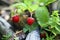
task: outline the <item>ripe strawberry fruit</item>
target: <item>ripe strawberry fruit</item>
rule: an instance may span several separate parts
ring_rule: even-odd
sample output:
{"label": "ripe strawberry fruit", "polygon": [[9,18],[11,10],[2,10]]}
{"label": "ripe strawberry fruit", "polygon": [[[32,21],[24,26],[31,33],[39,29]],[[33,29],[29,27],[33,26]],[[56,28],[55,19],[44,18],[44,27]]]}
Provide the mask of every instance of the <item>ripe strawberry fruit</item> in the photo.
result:
{"label": "ripe strawberry fruit", "polygon": [[19,15],[16,15],[12,17],[12,21],[16,23],[18,23],[20,19]]}
{"label": "ripe strawberry fruit", "polygon": [[41,33],[40,36],[40,38],[45,38],[46,36],[46,34],[45,33]]}
{"label": "ripe strawberry fruit", "polygon": [[27,23],[28,25],[32,25],[35,21],[35,19],[31,17],[28,17],[27,19]]}

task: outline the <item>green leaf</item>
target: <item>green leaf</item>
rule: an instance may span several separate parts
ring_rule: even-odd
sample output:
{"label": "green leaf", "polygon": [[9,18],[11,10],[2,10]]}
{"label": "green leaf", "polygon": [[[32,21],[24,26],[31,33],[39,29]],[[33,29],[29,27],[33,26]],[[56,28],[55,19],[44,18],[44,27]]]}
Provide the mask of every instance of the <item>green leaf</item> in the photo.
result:
{"label": "green leaf", "polygon": [[60,25],[57,23],[59,23],[59,19],[58,10],[54,11],[53,11],[50,19],[49,20],[49,24],[51,28],[50,32],[51,32],[55,35],[60,34]]}
{"label": "green leaf", "polygon": [[24,33],[26,33],[29,29],[29,25],[28,27],[27,23],[23,29]]}
{"label": "green leaf", "polygon": [[7,35],[3,35],[2,40],[7,40],[12,36],[8,34]]}
{"label": "green leaf", "polygon": [[43,37],[42,40],[45,40]]}
{"label": "green leaf", "polygon": [[54,35],[50,35],[50,37],[46,32],[46,40],[56,40],[54,38],[56,37]]}
{"label": "green leaf", "polygon": [[40,3],[44,3],[44,4],[49,0],[39,0]]}
{"label": "green leaf", "polygon": [[48,0],[46,3],[46,5],[50,5],[48,4],[55,2],[57,0]]}
{"label": "green leaf", "polygon": [[30,32],[34,30],[38,27],[38,24],[36,23],[32,24],[31,26],[27,24],[25,24],[25,28],[23,28],[24,33],[25,32],[29,31]]}
{"label": "green leaf", "polygon": [[32,4],[33,0],[24,0],[24,3],[28,6],[30,6]]}
{"label": "green leaf", "polygon": [[55,28],[60,34],[60,26],[57,25]]}
{"label": "green leaf", "polygon": [[43,7],[39,7],[35,12],[35,15],[38,23],[41,27],[45,27],[49,25],[47,25],[49,18],[49,13],[46,7],[44,5]]}
{"label": "green leaf", "polygon": [[59,18],[58,11],[53,11],[50,19],[49,20],[49,25],[51,25],[51,29],[52,28],[57,26],[57,23],[59,26],[58,22],[59,24]]}
{"label": "green leaf", "polygon": [[51,3],[55,2],[57,0],[34,0],[34,2],[38,5],[44,5],[42,6],[46,5],[45,6],[50,4]]}
{"label": "green leaf", "polygon": [[19,37],[15,37],[14,40],[19,40]]}
{"label": "green leaf", "polygon": [[23,11],[27,9],[27,8],[26,4],[22,3],[17,3],[10,6],[13,8],[21,9]]}
{"label": "green leaf", "polygon": [[49,21],[49,23],[47,24],[49,24],[51,28],[53,28],[58,24],[56,23],[54,18],[50,18]]}
{"label": "green leaf", "polygon": [[36,23],[35,23],[31,25],[29,31],[30,32],[38,28],[38,24]]}
{"label": "green leaf", "polygon": [[15,13],[12,11],[11,12],[10,16],[12,17]]}
{"label": "green leaf", "polygon": [[59,30],[58,32],[54,27],[51,31],[55,36],[58,34],[60,34]]}
{"label": "green leaf", "polygon": [[17,9],[17,13],[21,14],[23,11],[21,9]]}
{"label": "green leaf", "polygon": [[24,0],[24,2],[27,6],[27,9],[31,12],[35,11],[38,7],[38,6],[35,2],[34,4],[34,0]]}
{"label": "green leaf", "polygon": [[45,4],[43,5],[47,5],[56,1],[57,0],[39,0],[39,2]]}
{"label": "green leaf", "polygon": [[50,40],[48,34],[46,32],[46,40]]}
{"label": "green leaf", "polygon": [[34,4],[32,4],[32,5],[28,7],[28,10],[31,12],[35,11],[38,7],[38,5]]}

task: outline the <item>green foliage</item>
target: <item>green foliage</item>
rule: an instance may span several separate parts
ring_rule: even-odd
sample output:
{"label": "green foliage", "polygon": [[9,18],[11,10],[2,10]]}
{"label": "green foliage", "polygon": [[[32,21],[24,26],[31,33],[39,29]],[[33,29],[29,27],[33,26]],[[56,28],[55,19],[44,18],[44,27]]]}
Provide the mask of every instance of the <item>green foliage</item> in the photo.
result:
{"label": "green foliage", "polygon": [[55,2],[57,0],[48,0],[46,3],[46,5],[50,5],[48,4]]}
{"label": "green foliage", "polygon": [[14,40],[19,40],[19,37],[15,37]]}
{"label": "green foliage", "polygon": [[33,0],[24,0],[24,3],[28,6],[32,5]]}
{"label": "green foliage", "polygon": [[52,35],[54,36],[49,36],[46,32],[46,40],[55,40],[54,37],[56,36]]}
{"label": "green foliage", "polygon": [[[59,24],[57,21],[59,20],[56,18],[52,16],[51,18],[49,18],[49,13],[46,7],[45,6],[57,0],[23,0],[23,2],[18,3],[11,5],[12,8],[16,8],[17,9],[17,13],[21,14],[20,13],[23,13],[26,9],[29,10],[29,12],[32,12],[35,11],[35,15],[38,23],[41,27],[47,27],[48,26],[48,24],[51,25],[51,29],[53,27],[56,26],[56,22],[57,22],[57,24]],[[29,27],[26,27],[30,25],[25,25],[26,28],[24,28],[25,31],[29,30]],[[41,6],[39,7],[39,5],[43,5],[43,6]],[[14,15],[14,13],[11,13],[12,15]],[[50,21],[48,22],[48,21]],[[43,4],[44,4],[44,5]],[[36,10],[36,11],[35,10]],[[52,19],[52,20],[51,19]],[[55,20],[56,19],[56,20]],[[56,22],[55,22],[56,21]],[[33,26],[33,25],[32,25]],[[31,27],[32,28],[32,27]],[[33,28],[34,28],[34,27]]]}
{"label": "green foliage", "polygon": [[51,29],[51,32],[56,36],[58,34],[60,34],[60,29],[59,31],[60,27],[60,26],[56,26],[55,28]]}
{"label": "green foliage", "polygon": [[21,9],[23,11],[27,9],[27,8],[26,4],[22,3],[18,3],[11,5],[12,8]]}
{"label": "green foliage", "polygon": [[[37,22],[36,22],[32,25],[30,26],[27,24],[24,25],[23,31],[26,32],[29,30],[30,33],[31,31],[36,29],[38,27],[38,23],[42,28],[43,29],[44,29],[48,31],[49,31],[54,34],[53,36],[56,36],[58,34],[60,34],[60,29],[59,31],[60,27],[59,28],[60,24],[59,22],[60,22],[58,11],[53,11],[51,16],[50,16],[47,8],[45,7],[51,3],[57,1],[55,0],[23,0],[23,2],[18,3],[11,5],[12,8],[16,8],[17,9],[17,13],[21,14],[22,13],[27,9],[30,13],[36,12],[35,13],[35,15],[34,15],[36,18]],[[46,40],[54,40],[53,37],[52,37],[48,35],[47,36]],[[14,12],[10,13],[13,15],[14,15]],[[49,29],[49,27],[50,27],[50,28]],[[44,39],[43,38],[43,40],[44,40]]]}
{"label": "green foliage", "polygon": [[24,0],[24,2],[27,6],[27,8],[30,12],[35,11],[38,7],[39,6],[35,3],[34,2],[33,4],[34,0]]}
{"label": "green foliage", "polygon": [[60,34],[60,22],[59,24],[60,20],[59,22],[59,16],[58,11],[53,11],[52,14],[49,19],[48,25],[51,25],[47,27],[50,27],[50,29],[45,28],[45,30],[49,31],[55,35],[56,36],[58,34]]}
{"label": "green foliage", "polygon": [[41,6],[43,7],[39,7],[35,12],[35,14],[38,24],[42,27],[47,27],[48,19],[49,21],[49,13],[46,7],[45,6]]}
{"label": "green foliage", "polygon": [[10,40],[8,39],[12,36],[10,35],[3,35],[3,36],[2,40]]}
{"label": "green foliage", "polygon": [[[51,30],[52,31],[56,30],[57,33],[54,33],[54,34],[59,34],[60,33],[60,30],[59,31],[60,28],[58,23],[59,23],[59,15],[58,15],[58,11],[54,11],[52,12],[51,19],[50,19],[50,23],[49,23],[51,25],[51,28],[54,28],[54,30]],[[58,32],[59,32],[59,33]]]}
{"label": "green foliage", "polygon": [[25,28],[23,28],[24,33],[25,32],[29,31],[30,32],[34,30],[38,27],[38,24],[36,23],[32,24],[31,26],[27,24],[25,24]]}
{"label": "green foliage", "polygon": [[[21,9],[22,12],[27,9],[31,12],[35,11],[39,6],[42,2],[44,5],[44,6],[49,4],[57,0],[23,0],[23,2],[18,3],[11,5],[11,7],[19,9]],[[19,10],[18,9],[18,11],[19,11]]]}
{"label": "green foliage", "polygon": [[30,4],[34,3],[38,5],[40,5],[42,3],[45,5],[49,5],[51,3],[57,1],[55,0],[24,0],[24,4],[25,3],[28,5],[32,5]]}
{"label": "green foliage", "polygon": [[44,5],[49,5],[51,3],[57,1],[55,0],[39,0],[40,3],[44,3]]}

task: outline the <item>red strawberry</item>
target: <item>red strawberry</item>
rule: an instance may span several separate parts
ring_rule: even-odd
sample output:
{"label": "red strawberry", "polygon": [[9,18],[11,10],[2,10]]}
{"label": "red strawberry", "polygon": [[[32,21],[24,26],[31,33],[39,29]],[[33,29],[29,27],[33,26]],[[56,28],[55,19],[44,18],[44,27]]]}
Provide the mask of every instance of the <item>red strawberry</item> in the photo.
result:
{"label": "red strawberry", "polygon": [[46,34],[45,33],[41,33],[40,36],[40,38],[45,38],[46,36]]}
{"label": "red strawberry", "polygon": [[16,15],[12,17],[12,21],[16,23],[18,23],[20,19],[19,15]]}
{"label": "red strawberry", "polygon": [[27,19],[27,23],[28,25],[32,25],[35,21],[35,19],[31,17],[28,17]]}

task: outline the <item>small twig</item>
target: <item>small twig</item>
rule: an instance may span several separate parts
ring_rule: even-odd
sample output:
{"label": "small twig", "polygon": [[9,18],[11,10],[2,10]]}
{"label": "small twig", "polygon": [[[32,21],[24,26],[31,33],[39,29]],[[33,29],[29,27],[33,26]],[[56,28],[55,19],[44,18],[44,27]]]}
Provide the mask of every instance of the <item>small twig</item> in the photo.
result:
{"label": "small twig", "polygon": [[31,12],[30,13],[32,18],[33,13]]}
{"label": "small twig", "polygon": [[16,31],[15,35],[16,33],[16,35],[24,31],[22,30],[20,31]]}

